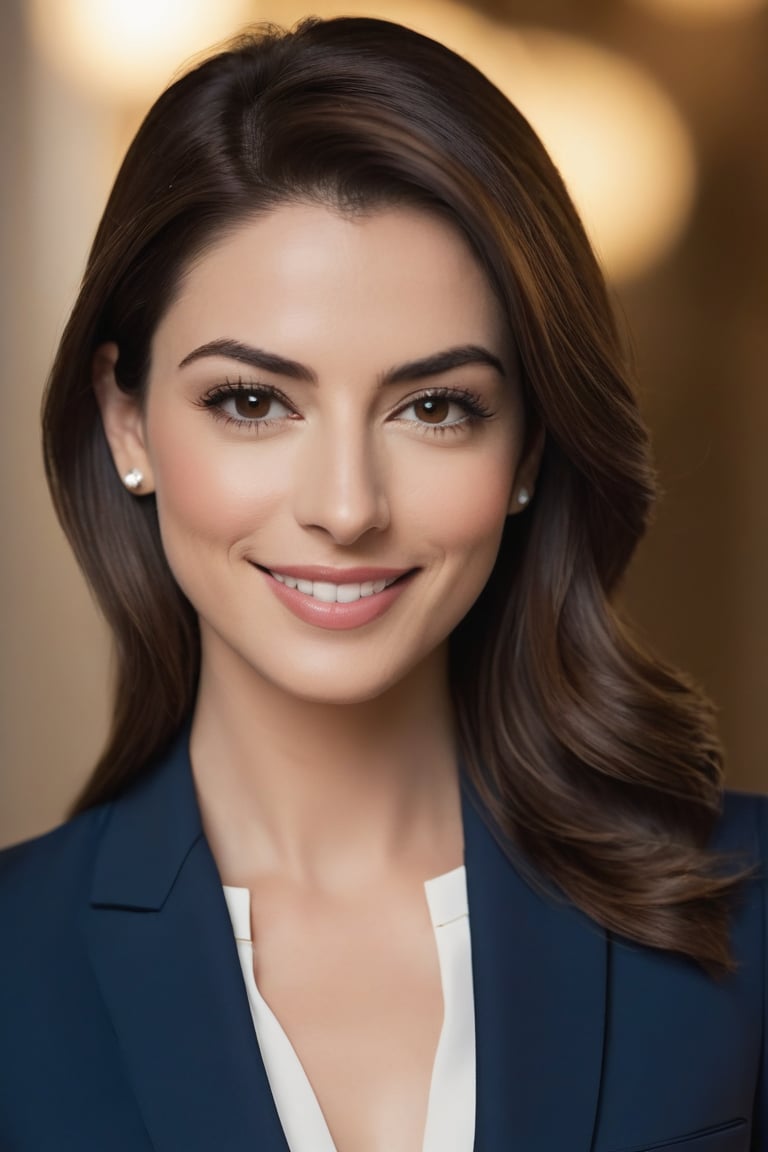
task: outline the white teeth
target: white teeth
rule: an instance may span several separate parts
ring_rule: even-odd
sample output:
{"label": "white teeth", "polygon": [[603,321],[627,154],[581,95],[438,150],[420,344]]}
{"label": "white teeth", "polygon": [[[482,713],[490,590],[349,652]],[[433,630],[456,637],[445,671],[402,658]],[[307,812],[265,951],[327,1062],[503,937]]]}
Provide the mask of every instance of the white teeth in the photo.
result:
{"label": "white teeth", "polygon": [[[346,585],[339,585],[335,590],[335,598],[338,603],[351,603],[356,601],[361,597],[362,593],[360,584],[348,584]],[[334,587],[332,584],[330,587]]]}
{"label": "white teeth", "polygon": [[327,603],[337,602],[347,604],[352,603],[363,597],[367,597],[381,592],[398,578],[396,576],[389,580],[367,581],[362,583],[336,584],[324,581],[314,582],[283,575],[278,572],[271,571],[272,576],[287,587],[297,589],[304,594]]}

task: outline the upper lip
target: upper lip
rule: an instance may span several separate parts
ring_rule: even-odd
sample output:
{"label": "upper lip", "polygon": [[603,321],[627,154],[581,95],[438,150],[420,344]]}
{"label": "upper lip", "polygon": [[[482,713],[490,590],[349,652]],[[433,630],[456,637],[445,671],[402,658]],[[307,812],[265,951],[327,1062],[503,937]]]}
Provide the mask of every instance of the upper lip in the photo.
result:
{"label": "upper lip", "polygon": [[342,568],[336,568],[328,566],[291,566],[258,564],[258,567],[300,580],[315,582],[326,582],[338,585],[360,583],[383,580],[393,580],[413,570],[365,566]]}

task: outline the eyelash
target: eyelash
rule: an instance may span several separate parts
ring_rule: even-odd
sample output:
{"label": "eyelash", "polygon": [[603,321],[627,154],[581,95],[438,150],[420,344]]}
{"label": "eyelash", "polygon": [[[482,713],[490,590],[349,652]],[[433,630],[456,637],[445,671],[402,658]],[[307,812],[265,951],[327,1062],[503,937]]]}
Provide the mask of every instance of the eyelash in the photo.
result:
{"label": "eyelash", "polygon": [[[252,394],[274,398],[295,414],[295,409],[286,396],[275,387],[239,381],[228,381],[216,387],[200,399],[199,405],[210,412],[214,418],[256,434],[285,417],[257,419],[237,418],[223,411],[222,405],[227,400],[240,394]],[[417,420],[409,421],[418,427],[424,435],[443,435],[447,433],[456,433],[483,420],[489,419],[494,415],[477,394],[461,389],[436,388],[427,390],[410,399],[399,411],[404,411],[420,401],[438,399],[454,402],[464,409],[467,418],[446,424],[431,425]]]}
{"label": "eyelash", "polygon": [[200,406],[209,411],[214,418],[226,424],[247,429],[254,433],[279,421],[280,418],[268,418],[257,420],[234,417],[224,411],[222,406],[225,401],[239,395],[252,395],[267,396],[278,401],[293,412],[293,406],[286,396],[273,386],[255,385],[242,380],[228,381],[214,388],[203,396],[199,402]]}

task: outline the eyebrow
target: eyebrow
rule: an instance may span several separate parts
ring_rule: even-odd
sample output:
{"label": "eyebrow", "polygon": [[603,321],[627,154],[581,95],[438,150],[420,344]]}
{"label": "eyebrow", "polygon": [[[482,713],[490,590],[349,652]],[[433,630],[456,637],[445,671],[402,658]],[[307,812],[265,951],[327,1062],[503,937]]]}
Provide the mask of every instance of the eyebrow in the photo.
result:
{"label": "eyebrow", "polygon": [[295,379],[313,383],[317,382],[315,374],[308,368],[297,362],[232,339],[217,339],[195,349],[185,356],[178,365],[180,369],[198,360],[211,357],[222,357],[246,364],[253,367]]}
{"label": "eyebrow", "polygon": [[[317,384],[317,376],[310,368],[298,362],[232,339],[218,339],[200,346],[185,356],[179,364],[180,369],[198,360],[213,357],[222,357],[246,364],[252,367],[300,381]],[[506,375],[501,359],[481,346],[469,344],[446,349],[423,358],[401,364],[385,372],[380,381],[382,385],[396,384],[419,380],[438,375],[471,364],[482,364],[492,367],[503,379]]]}

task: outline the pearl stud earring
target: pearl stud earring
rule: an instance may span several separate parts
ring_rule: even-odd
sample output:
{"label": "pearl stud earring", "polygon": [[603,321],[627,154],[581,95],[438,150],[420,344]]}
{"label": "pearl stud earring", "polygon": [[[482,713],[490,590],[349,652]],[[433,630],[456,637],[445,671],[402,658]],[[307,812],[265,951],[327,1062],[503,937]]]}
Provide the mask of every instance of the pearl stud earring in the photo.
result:
{"label": "pearl stud earring", "polygon": [[139,469],[134,468],[123,477],[123,484],[131,491],[135,491],[139,489],[144,479],[143,474]]}
{"label": "pearl stud earring", "polygon": [[530,492],[526,487],[522,487],[517,494],[517,503],[523,507],[529,503],[531,496]]}

